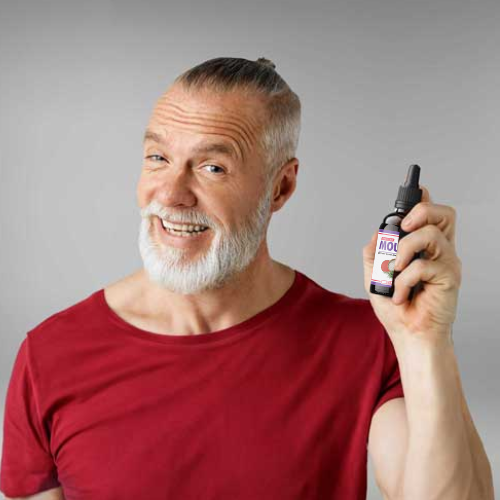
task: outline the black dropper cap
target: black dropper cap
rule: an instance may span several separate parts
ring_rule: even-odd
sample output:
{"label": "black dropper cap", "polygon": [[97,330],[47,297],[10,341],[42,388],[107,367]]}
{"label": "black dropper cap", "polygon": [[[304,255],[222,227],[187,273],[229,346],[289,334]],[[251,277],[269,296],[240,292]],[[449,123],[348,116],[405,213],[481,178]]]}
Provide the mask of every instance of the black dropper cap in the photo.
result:
{"label": "black dropper cap", "polygon": [[422,189],[419,188],[420,166],[416,164],[414,164],[409,167],[405,181],[399,188],[398,196],[395,202],[395,208],[401,208],[409,210],[421,201],[422,195]]}

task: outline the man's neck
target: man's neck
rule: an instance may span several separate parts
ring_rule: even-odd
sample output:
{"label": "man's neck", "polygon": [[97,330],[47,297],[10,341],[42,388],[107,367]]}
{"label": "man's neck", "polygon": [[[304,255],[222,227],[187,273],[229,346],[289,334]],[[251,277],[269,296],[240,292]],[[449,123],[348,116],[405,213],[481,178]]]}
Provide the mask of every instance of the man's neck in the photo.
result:
{"label": "man's neck", "polygon": [[221,330],[242,322],[260,312],[279,300],[292,285],[295,275],[292,268],[269,258],[268,264],[246,270],[221,289],[209,290],[197,295],[183,295],[173,293],[150,281],[145,270],[141,269],[133,275],[136,301],[134,309],[155,331],[171,334],[184,335],[193,335]]}

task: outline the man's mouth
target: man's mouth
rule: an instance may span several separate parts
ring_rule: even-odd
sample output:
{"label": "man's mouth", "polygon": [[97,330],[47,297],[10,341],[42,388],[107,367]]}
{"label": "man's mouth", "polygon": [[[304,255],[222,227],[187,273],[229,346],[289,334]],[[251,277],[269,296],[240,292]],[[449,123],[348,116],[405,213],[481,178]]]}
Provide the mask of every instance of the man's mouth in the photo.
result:
{"label": "man's mouth", "polygon": [[201,225],[191,224],[175,224],[160,218],[163,229],[168,233],[173,234],[177,236],[186,236],[190,237],[195,236],[209,229],[209,227]]}

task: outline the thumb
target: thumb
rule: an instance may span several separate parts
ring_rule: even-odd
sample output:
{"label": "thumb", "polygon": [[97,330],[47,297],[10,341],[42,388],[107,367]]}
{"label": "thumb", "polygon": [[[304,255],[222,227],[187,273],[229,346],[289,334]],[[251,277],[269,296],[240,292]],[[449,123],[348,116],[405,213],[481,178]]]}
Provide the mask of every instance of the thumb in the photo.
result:
{"label": "thumb", "polygon": [[372,277],[374,260],[379,229],[376,229],[371,238],[369,242],[363,248],[363,256],[364,278],[364,284],[366,292],[369,293],[370,289],[371,277]]}

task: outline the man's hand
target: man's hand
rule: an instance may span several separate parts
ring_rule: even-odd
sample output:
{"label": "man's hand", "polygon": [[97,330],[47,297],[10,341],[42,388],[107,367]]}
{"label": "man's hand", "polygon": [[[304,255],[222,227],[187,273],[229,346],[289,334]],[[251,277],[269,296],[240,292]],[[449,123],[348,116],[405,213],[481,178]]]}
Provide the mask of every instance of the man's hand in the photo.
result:
{"label": "man's hand", "polygon": [[[456,213],[454,207],[432,203],[429,192],[424,186],[419,185],[423,192],[422,201],[413,207],[402,222],[402,229],[410,234],[399,240],[395,270],[402,271],[394,280],[395,293],[392,298],[370,293],[370,285],[376,248],[378,228],[374,233],[370,241],[363,249],[364,277],[364,285],[375,313],[387,331],[393,343],[399,340],[402,335],[418,335],[421,339],[431,342],[447,340],[451,341],[452,325],[455,319],[458,299],[458,292],[461,282],[461,261],[455,250],[455,235]],[[424,286],[409,302],[408,297],[411,287],[416,285],[420,280]],[[424,258],[418,258],[409,264],[415,253],[425,251]]]}

